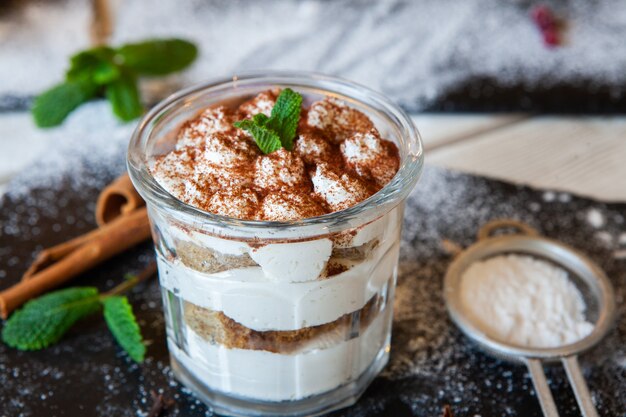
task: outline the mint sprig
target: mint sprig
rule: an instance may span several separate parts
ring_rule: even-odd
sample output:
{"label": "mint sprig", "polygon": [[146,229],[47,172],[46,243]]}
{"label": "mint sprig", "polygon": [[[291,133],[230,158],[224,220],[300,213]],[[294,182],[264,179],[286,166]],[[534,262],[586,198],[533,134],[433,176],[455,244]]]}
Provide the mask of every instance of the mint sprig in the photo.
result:
{"label": "mint sprig", "polygon": [[234,123],[235,126],[246,131],[252,135],[256,143],[264,154],[268,154],[274,152],[282,147],[280,136],[275,132],[264,125],[257,122],[253,119],[239,121]]}
{"label": "mint sprig", "polygon": [[267,127],[276,132],[280,137],[282,146],[288,150],[293,150],[293,140],[295,136],[300,117],[302,101],[303,100],[301,95],[288,88],[286,88],[280,93],[272,110],[271,116],[266,123]]}
{"label": "mint sprig", "polygon": [[193,62],[197,55],[197,49],[195,45],[187,41],[176,39],[165,39],[161,40],[150,40],[138,43],[124,45],[116,51],[126,67],[133,70],[138,74],[155,76],[164,75],[179,71],[185,68]]}
{"label": "mint sprig", "polygon": [[135,74],[125,70],[118,76],[118,78],[108,84],[106,88],[106,97],[111,104],[114,114],[120,119],[126,121],[132,120],[140,116],[143,112],[143,107],[141,103]]}
{"label": "mint sprig", "polygon": [[146,348],[143,342],[140,330],[130,304],[125,296],[112,296],[107,298],[103,301],[104,311],[104,318],[111,332],[117,341],[134,361],[138,362],[142,362],[145,356]]}
{"label": "mint sprig", "polygon": [[2,339],[7,345],[22,350],[39,350],[57,343],[70,328],[78,321],[103,309],[104,318],[115,339],[134,361],[139,362],[143,361],[146,349],[135,317],[126,297],[119,295],[153,275],[155,266],[151,266],[137,276],[133,276],[110,291],[105,293],[99,293],[96,287],[75,287],[51,292],[28,302],[21,309],[17,311],[6,321],[2,334]]}
{"label": "mint sprig", "polygon": [[235,122],[233,125],[238,128],[245,130],[252,135],[256,143],[264,154],[269,154],[283,147],[288,150],[292,150],[297,127],[299,122],[302,102],[302,96],[287,87],[279,95],[273,108],[269,118],[263,114],[257,114],[251,119],[247,119]]}
{"label": "mint sprig", "polygon": [[197,55],[197,47],[190,42],[178,39],[157,39],[115,47],[101,46],[82,51],[71,57],[70,66],[66,73],[65,81],[51,88],[36,98],[32,110],[35,122],[40,127],[45,128],[59,125],[76,108],[83,103],[96,97],[106,97],[111,103],[113,110],[117,117],[124,121],[132,120],[141,115],[143,110],[137,85],[138,76],[159,76],[182,70],[193,62]]}
{"label": "mint sprig", "polygon": [[31,111],[38,126],[44,128],[56,126],[62,123],[69,113],[85,102],[95,97],[98,91],[98,86],[87,80],[78,80],[76,81],[68,81],[58,85],[45,92],[37,97],[34,102]]}
{"label": "mint sprig", "polygon": [[28,302],[7,321],[2,333],[2,338],[8,345],[21,350],[37,350],[45,348],[55,343],[79,320],[98,311],[100,304],[98,298],[98,290],[94,287],[76,287],[53,292]]}

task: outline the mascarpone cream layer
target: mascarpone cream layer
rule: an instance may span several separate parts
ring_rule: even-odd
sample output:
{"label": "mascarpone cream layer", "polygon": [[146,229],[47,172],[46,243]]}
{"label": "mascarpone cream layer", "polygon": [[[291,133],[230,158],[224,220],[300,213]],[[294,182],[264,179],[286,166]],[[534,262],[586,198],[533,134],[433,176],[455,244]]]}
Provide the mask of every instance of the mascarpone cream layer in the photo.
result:
{"label": "mascarpone cream layer", "polygon": [[181,350],[168,338],[169,350],[196,378],[212,389],[228,394],[268,401],[279,401],[296,400],[335,389],[360,376],[372,363],[387,342],[387,337],[391,308],[387,308],[384,313],[380,314],[367,328],[360,337],[345,341],[325,349],[318,349],[296,354],[278,354],[264,351],[231,349],[209,343],[204,340],[189,327],[185,328],[187,336],[187,354]]}
{"label": "mascarpone cream layer", "polygon": [[376,248],[367,260],[354,264],[351,268],[344,272],[326,279],[295,283],[275,281],[269,281],[261,267],[252,267],[236,269],[213,274],[207,274],[196,271],[177,261],[172,263],[158,256],[159,272],[161,285],[184,299],[198,306],[221,312],[244,326],[257,331],[278,330],[295,330],[331,322],[344,315],[361,309],[371,297],[378,293],[395,273],[399,251],[399,242],[395,238]]}
{"label": "mascarpone cream layer", "polygon": [[387,214],[367,224],[356,229],[353,235],[349,235],[344,239],[339,239],[334,242],[326,238],[298,242],[286,243],[268,244],[258,248],[252,248],[246,241],[222,238],[214,235],[194,230],[186,230],[172,223],[166,232],[171,236],[165,236],[169,246],[175,247],[175,240],[182,240],[223,254],[238,256],[249,254],[262,268],[268,279],[276,281],[294,282],[315,280],[319,277],[331,255],[332,247],[341,248],[358,247],[378,238],[380,242],[390,239],[397,239],[397,234],[401,219],[401,208],[395,208]]}

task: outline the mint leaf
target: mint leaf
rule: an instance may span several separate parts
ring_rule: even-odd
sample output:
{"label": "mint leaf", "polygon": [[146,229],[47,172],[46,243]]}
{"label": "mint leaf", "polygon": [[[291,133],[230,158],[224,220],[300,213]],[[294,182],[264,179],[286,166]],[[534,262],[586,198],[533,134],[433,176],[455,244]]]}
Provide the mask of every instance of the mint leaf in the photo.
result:
{"label": "mint leaf", "polygon": [[106,85],[120,78],[121,74],[121,70],[118,66],[113,63],[105,61],[101,61],[93,70],[92,76],[92,80],[97,84],[102,85]]}
{"label": "mint leaf", "polygon": [[80,81],[69,81],[58,85],[48,90],[37,97],[34,102],[31,111],[37,126],[44,128],[56,126],[62,123],[69,113],[83,103],[94,97],[98,90],[98,86],[89,81],[82,80]]}
{"label": "mint leaf", "polygon": [[184,69],[194,61],[198,52],[196,46],[190,42],[179,39],[167,39],[163,40],[149,40],[144,42],[124,45],[116,51],[118,56],[121,57],[123,65],[135,71],[140,74],[149,75],[163,75]]}
{"label": "mint leaf", "polygon": [[119,67],[114,63],[115,56],[115,52],[111,47],[101,46],[80,52],[72,56],[70,60],[70,67],[66,74],[66,80],[71,81],[88,80],[100,85],[103,85],[116,79],[120,74]]}
{"label": "mint leaf", "polygon": [[264,126],[266,125],[269,119],[265,114],[261,113],[254,115],[252,119],[257,125]]}
{"label": "mint leaf", "polygon": [[140,329],[137,323],[131,307],[125,296],[111,296],[103,299],[104,311],[104,318],[110,330],[117,341],[133,360],[137,362],[142,362],[145,356],[146,350],[141,334]]}
{"label": "mint leaf", "polygon": [[38,350],[49,346],[57,342],[71,327],[78,320],[97,311],[101,307],[98,298],[98,290],[94,287],[77,287],[52,292],[30,301],[8,319],[2,332],[2,339],[8,345],[21,350]]}
{"label": "mint leaf", "polygon": [[282,146],[288,150],[292,150],[295,136],[300,117],[302,101],[302,96],[288,88],[284,88],[278,97],[271,113],[271,116],[266,125],[280,136]]}
{"label": "mint leaf", "polygon": [[121,120],[128,121],[134,119],[143,113],[137,89],[136,80],[138,75],[164,75],[184,68],[194,61],[198,52],[195,44],[179,39],[162,39],[125,45],[118,49],[107,46],[101,46],[81,51],[70,58],[70,66],[66,73],[66,82],[58,85],[40,95],[35,101],[32,110],[36,124],[40,127],[52,127],[60,124],[70,112],[83,103],[96,96],[100,97],[105,93],[112,105],[115,113]]}
{"label": "mint leaf", "polygon": [[123,121],[130,121],[142,115],[143,111],[143,107],[140,100],[136,77],[131,72],[124,72],[118,79],[110,83],[106,87],[106,96],[110,103],[115,114]]}
{"label": "mint leaf", "polygon": [[[248,120],[237,121],[233,125],[238,128],[245,130],[251,134],[261,151],[265,154],[271,153],[281,148],[281,140],[277,133],[260,124],[255,120]],[[257,116],[256,114],[255,119],[260,120]]]}
{"label": "mint leaf", "polygon": [[273,108],[269,118],[263,113],[256,114],[250,119],[239,121],[232,124],[236,127],[247,131],[254,137],[255,141],[263,153],[267,154],[275,151],[283,147],[288,150],[292,150],[295,136],[300,117],[302,101],[302,96],[287,87],[279,95]]}

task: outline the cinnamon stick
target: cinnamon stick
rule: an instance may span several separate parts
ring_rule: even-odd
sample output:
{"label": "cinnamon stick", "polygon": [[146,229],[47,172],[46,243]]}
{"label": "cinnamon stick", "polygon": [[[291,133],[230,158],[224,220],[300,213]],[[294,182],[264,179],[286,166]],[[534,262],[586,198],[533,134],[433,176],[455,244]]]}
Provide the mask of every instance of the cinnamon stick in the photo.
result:
{"label": "cinnamon stick", "polygon": [[127,173],[123,174],[106,187],[99,195],[96,206],[96,220],[100,228],[92,231],[60,244],[43,250],[38,254],[36,258],[24,274],[22,278],[24,280],[28,279],[51,264],[58,261],[90,240],[99,236],[107,231],[102,226],[106,225],[120,216],[128,214],[145,205],[144,201],[136,191]]}
{"label": "cinnamon stick", "polygon": [[53,263],[58,261],[76,249],[90,240],[98,236],[102,233],[102,229],[94,229],[94,230],[58,245],[42,250],[21,278],[24,280],[29,279],[36,274]]}
{"label": "cinnamon stick", "polygon": [[113,220],[119,216],[127,214],[132,212],[138,208],[145,205],[144,201],[135,189],[128,175],[124,174],[111,183],[101,192],[97,201],[96,210],[96,221],[99,227]]}
{"label": "cinnamon stick", "polygon": [[[109,224],[74,240],[66,243],[71,250],[57,248],[52,254],[44,255],[51,263],[43,267],[44,263],[39,263],[39,269],[24,280],[5,290],[0,293],[0,317],[6,319],[11,312],[30,299],[39,295],[64,283],[83,272],[143,241],[150,237],[150,226],[147,214],[147,209],[144,207],[126,215],[120,216]],[[52,262],[55,257],[62,256],[58,261]],[[66,255],[60,255],[65,251]]]}

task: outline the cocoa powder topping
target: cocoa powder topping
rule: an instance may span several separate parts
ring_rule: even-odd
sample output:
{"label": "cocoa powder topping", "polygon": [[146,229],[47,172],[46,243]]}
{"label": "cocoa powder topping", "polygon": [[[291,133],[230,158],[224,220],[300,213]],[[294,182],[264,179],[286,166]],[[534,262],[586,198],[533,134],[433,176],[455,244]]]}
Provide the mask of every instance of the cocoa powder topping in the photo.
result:
{"label": "cocoa powder topping", "polygon": [[174,150],[155,159],[151,169],[155,179],[176,198],[206,211],[235,218],[252,220],[285,221],[314,217],[351,207],[369,197],[388,183],[398,170],[399,164],[398,150],[395,144],[382,138],[369,118],[361,112],[334,98],[328,98],[315,102],[307,109],[303,109],[292,151],[282,148],[264,156],[248,133],[233,126],[233,122],[262,113],[269,117],[280,91],[276,89],[264,92],[236,107],[216,106],[207,109],[181,127]]}

